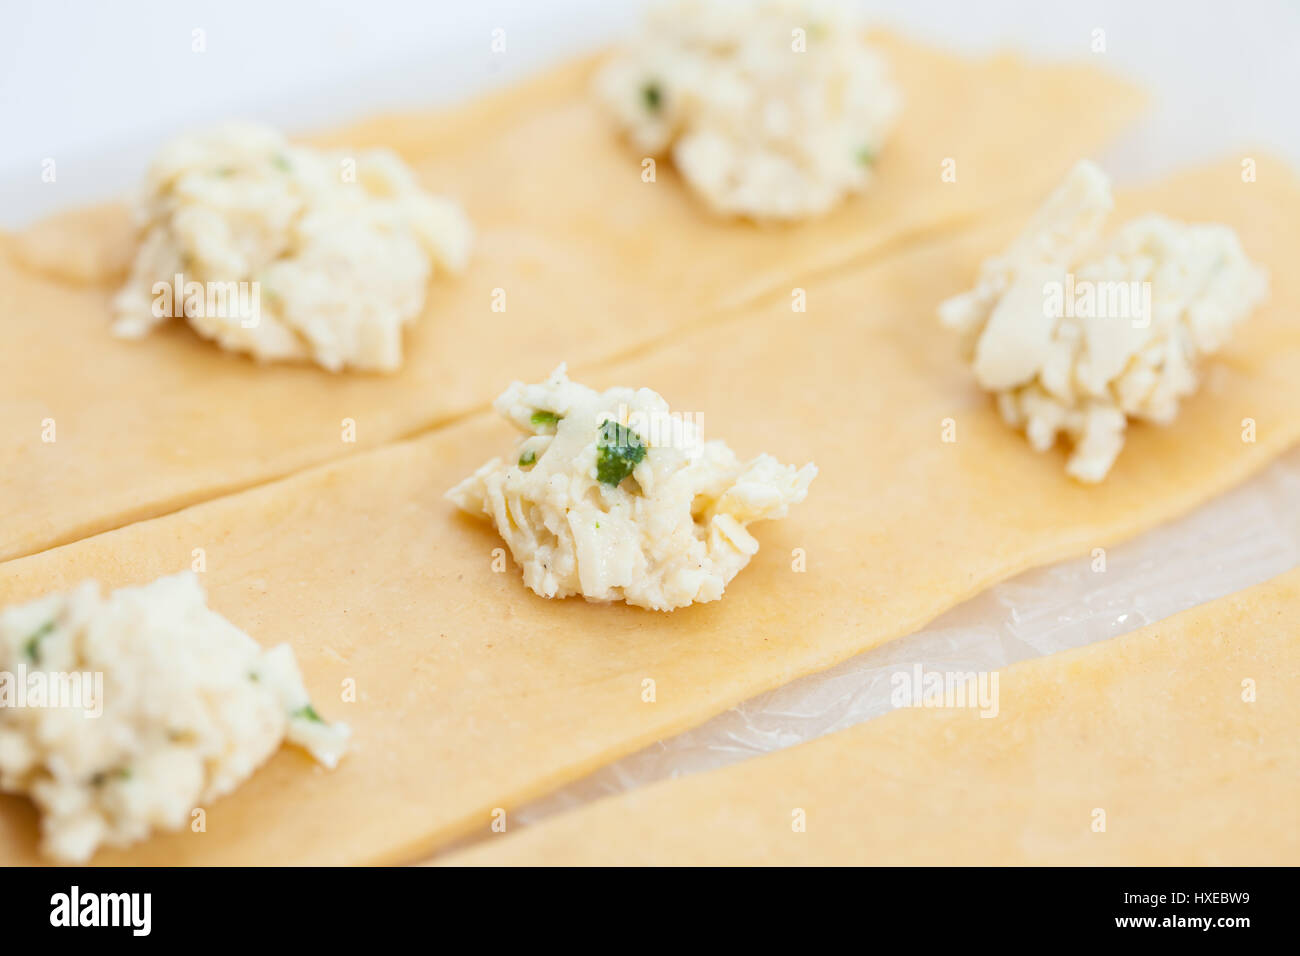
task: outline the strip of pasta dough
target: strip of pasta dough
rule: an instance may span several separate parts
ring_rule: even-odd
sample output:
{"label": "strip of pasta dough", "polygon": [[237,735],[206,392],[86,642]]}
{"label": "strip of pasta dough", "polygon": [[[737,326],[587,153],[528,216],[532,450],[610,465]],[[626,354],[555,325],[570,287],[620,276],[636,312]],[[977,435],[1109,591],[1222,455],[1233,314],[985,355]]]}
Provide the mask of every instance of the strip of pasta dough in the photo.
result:
{"label": "strip of pasta dough", "polygon": [[998,713],[986,719],[973,709],[903,709],[819,740],[688,779],[662,782],[575,811],[446,858],[450,865],[678,864],[683,865],[1295,865],[1300,859],[1300,642],[1300,569],[1256,587],[1200,606],[1125,636],[1013,666],[999,675]]}
{"label": "strip of pasta dough", "polygon": [[[669,397],[675,410],[700,413],[705,435],[723,437],[742,456],[767,451],[782,460],[818,462],[816,490],[788,519],[754,527],[762,548],[720,601],[667,613],[539,598],[524,587],[489,525],[457,514],[442,492],[508,444],[513,430],[494,415],[480,414],[415,440],[356,455],[268,485],[0,565],[0,606],[96,576],[108,586],[143,582],[203,559],[210,606],[260,641],[291,643],[312,699],[354,728],[355,749],[335,772],[320,775],[298,754],[281,752],[240,790],[207,809],[207,832],[167,835],[100,860],[118,863],[346,863],[414,860],[458,837],[489,830],[494,808],[510,809],[761,692],[908,633],[963,599],[1025,568],[1110,544],[1186,511],[1266,465],[1300,434],[1300,275],[1288,266],[1299,256],[1300,186],[1282,164],[1259,158],[1259,182],[1243,183],[1235,159],[1118,199],[1120,216],[1153,209],[1183,218],[1221,220],[1237,229],[1247,250],[1273,272],[1273,299],[1244,324],[1171,427],[1134,426],[1121,459],[1102,486],[1083,486],[1065,476],[1059,453],[1039,454],[1002,421],[968,374],[953,336],[933,318],[936,302],[968,285],[980,261],[1021,226],[1020,215],[807,286],[808,312],[793,313],[784,297],[766,308],[700,329],[634,359],[603,364],[584,376],[593,387],[647,384]],[[0,802],[0,864],[36,861],[34,813],[13,799]],[[1254,441],[1242,441],[1245,418],[1254,420]],[[956,442],[944,442],[945,418],[956,426]],[[356,704],[339,699],[353,685]]]}
{"label": "strip of pasta dough", "polygon": [[[123,207],[68,212],[0,245],[0,305],[6,328],[0,375],[0,559],[31,553],[418,432],[488,403],[509,379],[539,380],[562,355],[576,369],[638,348],[773,289],[788,293],[805,276],[1048,189],[1078,156],[1099,146],[1134,115],[1140,99],[1130,86],[1090,67],[1030,65],[1012,56],[970,61],[883,35],[879,41],[908,101],[870,190],[821,220],[793,228],[761,228],[711,217],[663,162],[653,183],[641,182],[642,158],[623,142],[588,90],[593,60],[582,60],[455,110],[385,117],[316,138],[320,144],[395,147],[412,163],[431,192],[461,200],[479,235],[468,274],[433,281],[425,311],[405,337],[405,366],[398,375],[332,375],[314,367],[266,366],[221,351],[179,322],[142,342],[111,338],[108,304],[134,248]],[[949,158],[955,182],[942,178]]]}

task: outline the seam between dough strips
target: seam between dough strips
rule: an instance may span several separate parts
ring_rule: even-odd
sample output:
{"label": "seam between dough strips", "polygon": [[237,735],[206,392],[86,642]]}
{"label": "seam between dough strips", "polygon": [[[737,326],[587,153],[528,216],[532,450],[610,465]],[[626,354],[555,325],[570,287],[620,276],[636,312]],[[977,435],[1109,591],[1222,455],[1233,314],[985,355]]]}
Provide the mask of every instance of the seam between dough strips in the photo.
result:
{"label": "seam between dough strips", "polygon": [[[667,341],[679,340],[760,309],[786,293],[785,286],[820,281],[851,270],[864,275],[907,251],[934,243],[1015,207],[1037,201],[1043,189],[1018,178],[1001,193],[974,209],[960,209],[928,222],[898,221],[878,243],[840,258],[820,254],[761,284],[747,279],[711,302],[685,311],[694,321],[654,333],[640,341],[592,353],[577,361],[568,355],[552,355],[553,363],[568,359],[576,373],[650,352]],[[470,406],[442,414],[434,410],[417,425],[383,435],[378,441],[340,450],[307,443],[277,462],[283,469],[245,479],[222,480],[209,474],[200,482],[174,482],[165,494],[156,494],[141,502],[117,504],[57,525],[58,532],[26,543],[3,560],[28,556],[141,521],[176,513],[192,506],[261,487],[321,465],[431,434],[472,418],[488,409],[493,396],[518,375],[507,370],[490,390]],[[435,117],[446,125],[441,140],[477,130],[477,135],[501,138],[534,104],[552,101],[558,90],[572,97],[574,77],[584,78],[607,53],[597,53],[546,67],[519,81],[452,106],[412,112],[377,114],[339,129],[309,135],[302,141],[323,146],[345,136],[354,136],[360,146],[376,145],[386,131],[398,137],[392,145],[414,163],[428,156],[428,142],[409,132]],[[1088,71],[1087,81],[1106,93],[1110,130],[1130,123],[1141,104],[1141,95],[1124,79],[1081,62],[1041,63],[1022,56],[1001,53],[990,56],[956,57],[966,69],[986,69],[1005,60],[1027,70]],[[905,63],[923,55],[952,56],[947,51],[883,33],[882,38]],[[10,254],[25,272],[44,275],[41,270],[29,268]],[[13,240],[0,233],[0,253]],[[432,325],[440,319],[436,310],[423,318]],[[837,247],[823,241],[821,251]],[[406,118],[394,128],[392,118]],[[951,188],[936,181],[934,189]],[[669,312],[682,306],[668,305]]]}
{"label": "seam between dough strips", "polygon": [[[161,504],[96,531],[55,540],[40,550],[11,555],[0,564],[49,551],[144,521],[166,517],[195,506],[251,491],[352,457],[374,453],[393,445],[418,439],[482,416],[491,417],[492,398],[488,398],[463,411],[436,417],[427,424],[355,450],[325,458],[249,483],[232,485],[215,492]],[[958,216],[932,225],[899,233],[873,249],[832,265],[811,269],[794,277],[796,284],[828,281],[842,274],[856,273],[865,277],[912,252],[974,230],[995,220],[1005,210],[1001,207]],[[703,313],[699,319],[573,367],[572,372],[579,381],[584,373],[652,353],[670,341],[685,340],[717,326],[744,321],[748,315],[782,299],[789,294],[778,288],[751,294],[748,299]],[[1030,198],[1022,193],[1010,203],[1028,213]],[[503,377],[500,390],[510,383]]]}

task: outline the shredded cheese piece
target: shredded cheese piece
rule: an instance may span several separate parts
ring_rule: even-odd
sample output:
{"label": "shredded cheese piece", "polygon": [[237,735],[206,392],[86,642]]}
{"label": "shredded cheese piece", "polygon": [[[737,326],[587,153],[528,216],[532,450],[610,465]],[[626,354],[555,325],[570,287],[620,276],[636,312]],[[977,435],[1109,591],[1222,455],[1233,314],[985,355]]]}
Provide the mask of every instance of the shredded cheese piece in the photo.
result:
{"label": "shredded cheese piece", "polygon": [[151,168],[138,211],[143,237],[129,280],[114,302],[114,333],[137,338],[173,316],[183,315],[201,336],[261,360],[311,360],[328,369],[395,370],[402,364],[402,329],[421,313],[434,264],[450,273],[464,271],[473,233],[458,205],[425,193],[404,163],[390,151],[331,152],[290,145],[278,131],[263,126],[233,124],[175,141],[161,152]]}
{"label": "shredded cheese piece", "polygon": [[1109,181],[1093,162],[1079,163],[1006,252],[983,263],[976,289],[946,301],[940,308],[941,322],[966,336],[977,382],[995,395],[1006,423],[1025,431],[1034,449],[1048,450],[1062,434],[1073,444],[1066,471],[1080,481],[1099,482],[1108,474],[1123,445],[1129,418],[1165,425],[1175,419],[1181,399],[1197,390],[1199,360],[1223,348],[1235,325],[1265,300],[1268,286],[1266,271],[1248,260],[1234,231],[1224,225],[1188,225],[1154,214],[1131,220],[1103,241],[1101,233],[1113,205]]}
{"label": "shredded cheese piece", "polygon": [[620,601],[656,611],[720,599],[726,586],[759,549],[747,526],[754,521],[784,517],[791,506],[802,501],[817,470],[813,463],[796,470],[765,454],[744,463],[721,441],[702,441],[698,420],[673,413],[659,395],[648,389],[613,388],[601,393],[568,380],[563,364],[542,384],[513,383],[497,400],[494,407],[525,434],[507,460],[492,459],[448,493],[448,498],[468,513],[490,518],[522,568],[525,585],[544,598],[580,595],[592,602]]}
{"label": "shredded cheese piece", "polygon": [[655,156],[670,155],[685,181],[719,214],[763,220],[796,220],[816,216],[869,185],[871,168],[900,109],[900,98],[879,58],[867,45],[852,6],[835,0],[756,0],[740,3],[723,0],[677,0],[652,9],[639,45],[613,60],[597,77],[597,93],[635,146]]}
{"label": "shredded cheese piece", "polygon": [[102,596],[95,581],[0,612],[0,790],[28,795],[41,811],[42,851],[63,862],[84,862],[102,845],[123,846],[146,838],[154,829],[175,830],[189,824],[192,810],[232,791],[287,740],[308,749],[320,763],[333,768],[345,750],[350,730],[343,724],[326,724],[311,706],[289,645],[265,649],[210,608],[195,574],[186,572]]}

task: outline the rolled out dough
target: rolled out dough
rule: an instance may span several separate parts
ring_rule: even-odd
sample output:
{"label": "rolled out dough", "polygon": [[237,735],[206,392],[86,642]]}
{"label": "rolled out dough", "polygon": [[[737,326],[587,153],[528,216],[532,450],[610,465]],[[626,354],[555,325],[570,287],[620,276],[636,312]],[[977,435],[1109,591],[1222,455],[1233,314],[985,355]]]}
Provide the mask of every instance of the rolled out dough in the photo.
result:
{"label": "rolled out dough", "polygon": [[[133,252],[125,209],[111,206],[65,213],[17,237],[0,237],[0,309],[7,330],[0,354],[0,559],[28,554],[417,433],[487,404],[510,379],[539,380],[563,357],[575,369],[627,353],[775,289],[786,295],[807,276],[1045,190],[1078,156],[1100,145],[1134,115],[1140,99],[1129,86],[1089,67],[1029,65],[1011,56],[973,62],[885,36],[878,39],[909,101],[869,191],[826,218],[797,228],[764,228],[711,218],[664,162],[653,184],[641,182],[641,159],[619,137],[588,91],[591,60],[583,60],[450,112],[387,117],[316,138],[333,146],[393,146],[409,159],[433,193],[460,199],[479,233],[469,272],[432,283],[425,313],[406,336],[406,367],[397,375],[331,374],[312,367],[265,366],[222,352],[180,323],[140,343],[110,337],[108,303]],[[955,161],[956,182],[941,181],[941,162]],[[344,418],[355,422],[355,442],[344,441]],[[57,441],[46,440],[51,419]]]}
{"label": "rolled out dough", "polygon": [[[808,312],[794,313],[785,295],[742,316],[708,324],[635,358],[596,365],[584,376],[594,387],[647,384],[745,456],[767,451],[786,461],[816,460],[821,470],[812,494],[788,519],[754,527],[762,548],[721,601],[658,615],[633,608],[541,599],[524,588],[515,567],[492,570],[500,540],[487,525],[457,514],[441,494],[509,441],[511,427],[484,413],[420,437],[299,473],[282,481],[0,565],[0,606],[95,576],[113,587],[188,567],[202,547],[211,606],[261,642],[291,642],[313,700],[355,729],[355,749],[335,772],[318,773],[299,755],[284,751],[237,792],[208,808],[206,833],[165,835],[128,852],[101,854],[104,863],[348,863],[412,861],[460,836],[488,832],[494,808],[512,809],[631,751],[696,724],[743,699],[907,633],[970,595],[1029,566],[1107,545],[1186,511],[1262,467],[1300,434],[1300,274],[1290,267],[1300,254],[1300,184],[1282,164],[1259,157],[1259,182],[1242,183],[1237,159],[1119,198],[1121,216],[1156,208],[1172,216],[1225,222],[1237,228],[1249,253],[1273,271],[1273,300],[1245,323],[1172,427],[1135,426],[1116,468],[1101,486],[1082,486],[1065,477],[1060,452],[1037,454],[1002,421],[961,360],[958,342],[933,317],[937,302],[970,284],[979,262],[1019,228],[1023,213],[807,285]],[[34,814],[25,802],[0,800],[0,864],[36,862]],[[356,681],[357,703],[339,700],[345,680]],[[956,424],[956,442],[942,442],[945,418]],[[1242,420],[1255,422],[1254,442],[1243,441]]]}
{"label": "rolled out dough", "polygon": [[[985,719],[972,709],[902,709],[821,739],[715,771],[635,790],[446,857],[447,864],[482,865],[861,865],[1296,865],[1300,858],[1300,642],[1300,569],[1253,588],[1200,606],[1122,637],[1016,665],[999,675],[999,715]],[[797,812],[803,812],[804,833],[793,829]]]}

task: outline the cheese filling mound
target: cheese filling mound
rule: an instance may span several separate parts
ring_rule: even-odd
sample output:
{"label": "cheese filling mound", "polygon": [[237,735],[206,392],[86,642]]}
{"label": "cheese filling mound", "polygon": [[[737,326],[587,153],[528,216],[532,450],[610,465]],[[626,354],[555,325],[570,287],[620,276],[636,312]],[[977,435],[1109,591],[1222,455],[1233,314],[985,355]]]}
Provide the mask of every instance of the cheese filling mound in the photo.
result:
{"label": "cheese filling mound", "polygon": [[458,274],[465,268],[471,241],[470,224],[456,203],[424,193],[409,168],[390,151],[333,152],[292,145],[275,129],[253,125],[230,125],[173,142],[162,151],[150,169],[139,209],[142,239],[129,280],[114,302],[114,333],[137,338],[171,317],[183,315],[202,336],[261,360],[311,360],[328,369],[395,370],[402,364],[402,329],[421,312],[433,266]]}
{"label": "cheese filling mound", "polygon": [[797,220],[822,214],[849,194],[863,190],[871,179],[871,168],[898,113],[901,100],[878,56],[867,46],[852,7],[834,0],[678,0],[653,8],[638,46],[610,62],[597,77],[597,92],[634,144],[654,156],[670,155],[683,178],[716,212],[759,220]]}
{"label": "cheese filling mound", "polygon": [[466,513],[489,516],[522,568],[525,585],[544,598],[561,598],[578,594],[593,602],[621,601],[655,611],[720,599],[727,584],[759,549],[746,526],[753,521],[785,517],[790,506],[803,501],[818,469],[811,463],[798,470],[764,454],[744,463],[721,441],[703,441],[697,421],[671,412],[665,400],[649,389],[614,388],[601,393],[568,380],[563,364],[542,384],[513,383],[497,400],[494,407],[524,433],[508,460],[492,459],[446,495]]}
{"label": "cheese filling mound", "polygon": [[1184,224],[1153,213],[1130,221],[1102,240],[1102,229],[1113,204],[1108,178],[1094,163],[1080,162],[1005,253],[983,263],[976,288],[941,304],[940,321],[967,336],[977,382],[995,394],[1004,421],[1024,431],[1035,450],[1048,450],[1062,434],[1073,444],[1066,471],[1078,480],[1097,483],[1107,475],[1122,447],[1129,418],[1167,425],[1176,417],[1180,400],[1197,390],[1199,359],[1220,350],[1237,324],[1268,296],[1266,271],[1248,260],[1233,229],[1220,224]]}
{"label": "cheese filling mound", "polygon": [[233,790],[287,740],[303,747],[325,766],[334,767],[345,748],[349,728],[325,723],[312,707],[289,645],[266,649],[208,607],[196,575],[186,572],[102,596],[95,581],[0,612],[0,790],[29,795],[41,812],[42,850],[59,861],[84,862],[102,845],[123,846],[146,838],[153,829],[176,830],[190,823],[192,810]]}

